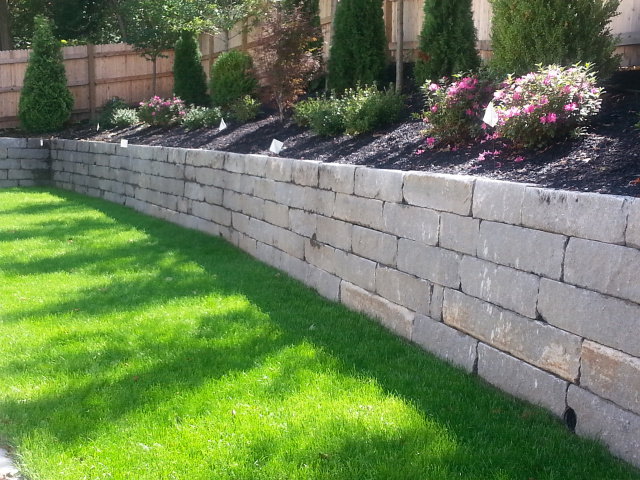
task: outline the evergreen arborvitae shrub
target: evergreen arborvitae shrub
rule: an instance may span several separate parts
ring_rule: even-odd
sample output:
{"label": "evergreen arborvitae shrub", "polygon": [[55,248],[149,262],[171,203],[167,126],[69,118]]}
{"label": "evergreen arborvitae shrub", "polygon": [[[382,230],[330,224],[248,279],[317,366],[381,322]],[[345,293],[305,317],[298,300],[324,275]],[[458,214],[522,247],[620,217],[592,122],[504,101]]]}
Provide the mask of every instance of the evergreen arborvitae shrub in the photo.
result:
{"label": "evergreen arborvitae shrub", "polygon": [[424,0],[424,19],[419,39],[418,58],[415,65],[414,74],[417,85],[421,85],[427,80],[436,81],[445,76],[449,77],[456,73],[472,71],[480,66],[480,60],[476,48],[476,34],[471,6],[472,0]]}
{"label": "evergreen arborvitae shrub", "polygon": [[32,51],[29,58],[19,102],[18,114],[21,128],[28,132],[36,133],[57,130],[61,129],[70,118],[74,102],[74,98],[67,87],[67,81],[60,41],[53,36],[52,27],[47,19],[38,15],[35,19],[34,36],[32,42]]}
{"label": "evergreen arborvitae shrub", "polygon": [[179,40],[176,42],[173,68],[174,84],[174,94],[183,100],[186,104],[191,105],[206,106],[210,103],[210,99],[207,93],[207,82],[205,73],[201,63],[201,54],[195,32],[183,31]]}
{"label": "evergreen arborvitae shrub", "polygon": [[231,50],[220,55],[216,62],[211,67],[210,89],[211,99],[214,105],[219,107],[226,108],[233,102],[246,96],[254,96],[257,90],[258,82],[253,71],[253,62],[251,56],[247,53],[235,50]]}
{"label": "evergreen arborvitae shrub", "polygon": [[600,78],[607,78],[619,65],[620,57],[612,55],[617,43],[610,30],[610,21],[615,15],[621,0],[491,0],[493,10],[492,33],[492,46],[494,54],[491,65],[498,71],[505,74],[523,75],[536,69],[538,64],[546,65],[555,64],[569,66],[580,62],[594,64]]}
{"label": "evergreen arborvitae shrub", "polygon": [[387,43],[382,5],[382,0],[340,0],[338,4],[334,19],[334,34],[330,51],[328,65],[329,87],[338,91],[343,91],[348,88],[355,88],[357,84],[366,85],[371,85],[381,80],[385,72],[386,64]]}

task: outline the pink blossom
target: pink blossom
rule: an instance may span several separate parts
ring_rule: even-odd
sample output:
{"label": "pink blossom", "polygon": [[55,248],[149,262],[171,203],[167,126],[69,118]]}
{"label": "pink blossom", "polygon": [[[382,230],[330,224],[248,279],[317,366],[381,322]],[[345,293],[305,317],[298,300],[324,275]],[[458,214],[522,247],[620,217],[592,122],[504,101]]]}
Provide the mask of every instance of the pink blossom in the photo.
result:
{"label": "pink blossom", "polygon": [[155,116],[156,114],[156,112],[152,112],[152,116]]}
{"label": "pink blossom", "polygon": [[499,99],[503,98],[504,94],[505,93],[501,90],[499,90],[493,93],[495,94],[493,95],[495,99]]}
{"label": "pink blossom", "polygon": [[540,105],[545,105],[549,103],[548,97],[545,95],[543,95],[540,100]]}
{"label": "pink blossom", "polygon": [[482,129],[485,130],[486,130],[488,126],[487,125],[487,124],[483,122],[481,126]]}
{"label": "pink blossom", "polygon": [[520,162],[524,161],[524,157],[520,156],[519,156],[514,159],[514,162]]}
{"label": "pink blossom", "polygon": [[548,123],[552,123],[556,122],[557,117],[555,113],[552,112],[547,115],[547,119]]}
{"label": "pink blossom", "polygon": [[573,111],[577,110],[577,105],[574,101],[573,103],[568,104],[564,106],[564,110],[567,111]]}
{"label": "pink blossom", "polygon": [[457,148],[455,145],[451,150],[455,152],[456,150],[457,152]]}
{"label": "pink blossom", "polygon": [[431,85],[430,83],[429,90],[433,92],[434,92],[439,90],[439,86],[437,84],[433,83]]}
{"label": "pink blossom", "polygon": [[465,112],[466,115],[472,116],[474,114],[472,110],[471,109],[467,109]]}
{"label": "pink blossom", "polygon": [[438,109],[437,105],[433,105],[430,109],[432,113],[436,113]]}
{"label": "pink blossom", "polygon": [[523,108],[523,109],[525,113],[530,114],[535,110],[535,105],[531,104],[527,105]]}
{"label": "pink blossom", "polygon": [[433,147],[433,146],[435,143],[435,138],[433,137],[428,137],[426,140],[429,147]]}
{"label": "pink blossom", "polygon": [[543,125],[544,124],[548,121],[547,120],[546,116],[542,115],[544,116],[540,117],[540,121]]}
{"label": "pink blossom", "polygon": [[419,148],[416,152],[416,154],[420,155],[420,154],[424,153],[424,150],[420,149]]}

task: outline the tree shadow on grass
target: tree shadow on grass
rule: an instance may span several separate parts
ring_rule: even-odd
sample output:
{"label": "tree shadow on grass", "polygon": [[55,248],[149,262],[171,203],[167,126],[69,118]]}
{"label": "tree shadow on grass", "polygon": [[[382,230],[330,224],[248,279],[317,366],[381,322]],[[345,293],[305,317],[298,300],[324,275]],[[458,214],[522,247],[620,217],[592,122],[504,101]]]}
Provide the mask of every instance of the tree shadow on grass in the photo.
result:
{"label": "tree shadow on grass", "polygon": [[[57,197],[97,209],[126,228],[143,229],[152,244],[162,252],[172,252],[172,264],[166,269],[158,269],[143,282],[135,279],[118,286],[114,284],[106,302],[103,292],[87,289],[64,301],[21,312],[22,318],[67,312],[77,302],[82,301],[88,313],[104,313],[118,308],[118,297],[135,291],[134,311],[174,298],[185,298],[197,290],[200,295],[243,295],[247,305],[223,316],[211,312],[196,319],[198,328],[192,332],[171,331],[162,338],[145,338],[144,345],[123,345],[123,338],[112,338],[98,351],[86,350],[60,360],[67,371],[77,370],[80,377],[55,396],[41,395],[26,401],[15,399],[3,402],[1,410],[10,423],[5,430],[17,440],[19,428],[47,430],[52,437],[69,444],[89,438],[106,425],[118,424],[141,409],[153,409],[173,400],[177,393],[188,394],[224,377],[241,385],[241,376],[276,357],[282,372],[261,389],[284,400],[304,386],[308,364],[281,356],[286,349],[307,343],[333,361],[324,367],[337,374],[377,383],[385,395],[398,397],[454,439],[455,447],[425,463],[421,461],[398,464],[396,453],[408,448],[401,440],[360,438],[346,425],[328,451],[303,450],[294,463],[333,461],[337,472],[353,471],[351,478],[424,478],[426,465],[437,466],[441,471],[425,478],[472,478],[485,479],[555,478],[576,479],[600,478],[595,470],[605,468],[608,478],[640,478],[638,472],[609,459],[603,448],[568,434],[555,419],[538,409],[508,397],[387,332],[363,316],[337,306],[271,268],[257,263],[224,241],[145,217],[125,208],[65,192],[53,191]],[[61,333],[25,362],[8,362],[3,369],[8,374],[22,368],[30,369],[51,361],[49,353],[61,340]],[[272,440],[264,443],[256,442],[248,456],[269,459],[289,454],[290,445]],[[165,275],[175,275],[173,267],[186,263],[197,264],[201,270],[197,275],[177,279],[168,287]],[[123,254],[117,250],[94,256],[96,265],[113,255]],[[165,255],[151,253],[145,262],[159,263]],[[122,329],[131,328],[131,318],[123,318]],[[323,479],[336,475],[328,464]],[[387,463],[376,463],[374,452],[378,452]],[[125,362],[136,366],[132,369],[115,368]],[[150,355],[150,360],[137,362],[138,355]],[[580,461],[558,463],[557,457]],[[91,260],[83,257],[84,267],[90,269]],[[418,436],[428,433],[419,429],[409,435]],[[69,416],[80,416],[75,422],[68,422]],[[105,360],[95,363],[98,352]],[[21,321],[17,314],[10,320]]]}

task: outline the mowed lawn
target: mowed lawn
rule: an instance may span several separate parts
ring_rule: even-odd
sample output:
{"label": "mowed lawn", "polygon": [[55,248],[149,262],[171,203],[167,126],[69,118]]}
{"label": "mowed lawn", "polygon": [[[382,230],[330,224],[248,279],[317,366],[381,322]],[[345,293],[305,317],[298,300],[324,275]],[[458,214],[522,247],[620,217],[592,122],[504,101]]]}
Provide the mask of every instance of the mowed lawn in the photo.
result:
{"label": "mowed lawn", "polygon": [[314,479],[365,480],[456,479],[501,480],[640,479],[640,472],[610,456],[604,447],[570,434],[561,422],[542,410],[509,397],[386,331],[373,321],[326,300],[288,276],[258,262],[225,241],[147,217],[120,206],[54,189],[13,189],[0,191],[0,443],[10,448],[28,480],[96,479]]}

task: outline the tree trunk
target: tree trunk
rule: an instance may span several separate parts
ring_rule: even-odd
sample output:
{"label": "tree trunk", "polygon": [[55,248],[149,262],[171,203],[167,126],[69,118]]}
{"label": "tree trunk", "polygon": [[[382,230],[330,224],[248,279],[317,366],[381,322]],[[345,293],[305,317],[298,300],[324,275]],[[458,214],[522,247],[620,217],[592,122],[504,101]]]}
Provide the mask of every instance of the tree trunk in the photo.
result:
{"label": "tree trunk", "polygon": [[10,21],[8,4],[7,0],[0,0],[0,50],[9,50],[13,49],[12,38],[10,32]]}
{"label": "tree trunk", "polygon": [[222,32],[222,51],[226,53],[229,49],[229,30],[225,29]]}
{"label": "tree trunk", "polygon": [[157,56],[152,57],[153,71],[152,88],[153,96],[155,97],[157,93],[156,91],[157,83]]}
{"label": "tree trunk", "polygon": [[404,0],[397,0],[396,21],[396,88],[396,92],[401,93],[403,88],[404,64],[404,9]]}
{"label": "tree trunk", "polygon": [[[330,54],[330,50],[333,42],[334,32],[335,31],[334,24],[335,16],[337,8],[338,0],[332,0],[331,9],[331,21],[329,37],[329,56]],[[325,91],[327,91],[329,86],[329,76],[325,74]]]}

